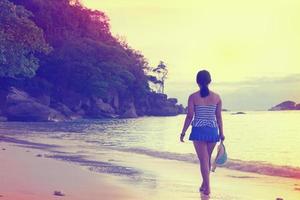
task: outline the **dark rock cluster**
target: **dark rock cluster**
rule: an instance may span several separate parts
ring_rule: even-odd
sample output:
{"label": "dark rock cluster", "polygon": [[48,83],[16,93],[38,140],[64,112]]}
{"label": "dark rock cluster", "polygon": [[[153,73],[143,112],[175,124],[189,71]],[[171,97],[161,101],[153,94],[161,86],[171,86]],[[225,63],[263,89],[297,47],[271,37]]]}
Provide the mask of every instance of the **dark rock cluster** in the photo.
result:
{"label": "dark rock cluster", "polygon": [[14,87],[11,87],[7,92],[3,91],[0,92],[1,107],[0,108],[0,121],[60,121],[71,120],[81,118],[90,118],[94,119],[109,118],[135,118],[141,116],[172,116],[185,113],[185,109],[181,104],[177,104],[177,99],[173,98],[167,98],[168,95],[150,92],[142,102],[136,102],[132,99],[119,99],[118,93],[112,93],[105,103],[101,98],[93,97],[88,98],[77,93],[65,91],[60,98],[60,101],[48,95],[30,95],[29,93]]}

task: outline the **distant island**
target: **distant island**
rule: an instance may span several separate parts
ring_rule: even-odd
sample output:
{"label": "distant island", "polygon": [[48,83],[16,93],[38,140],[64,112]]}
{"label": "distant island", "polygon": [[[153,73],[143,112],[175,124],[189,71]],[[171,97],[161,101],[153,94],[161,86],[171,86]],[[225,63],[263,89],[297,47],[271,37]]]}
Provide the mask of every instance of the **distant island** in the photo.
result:
{"label": "distant island", "polygon": [[288,110],[300,110],[300,103],[297,104],[296,102],[292,101],[285,101],[269,109],[269,111],[273,111]]}
{"label": "distant island", "polygon": [[62,0],[57,1],[15,0],[1,0],[0,13],[0,121],[59,121],[83,118],[133,118],[141,116],[170,116],[185,113],[185,108],[174,98],[170,98],[162,92],[153,91],[150,86],[150,82],[162,84],[156,77],[148,73],[150,66],[142,53],[132,48],[121,38],[111,35],[109,19],[102,11],[88,9],[78,1]]}

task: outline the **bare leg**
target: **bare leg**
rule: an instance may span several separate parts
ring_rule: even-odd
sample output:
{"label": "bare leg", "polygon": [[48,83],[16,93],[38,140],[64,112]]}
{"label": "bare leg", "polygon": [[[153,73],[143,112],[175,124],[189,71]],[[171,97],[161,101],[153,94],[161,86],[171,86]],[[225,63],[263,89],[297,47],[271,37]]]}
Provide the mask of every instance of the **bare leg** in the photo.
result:
{"label": "bare leg", "polygon": [[198,141],[193,141],[194,145],[198,158],[200,162],[201,175],[202,175],[203,182],[203,186],[207,192],[205,193],[209,193],[210,191],[209,173],[209,156],[208,152],[207,143],[206,142]]}
{"label": "bare leg", "polygon": [[217,143],[207,143],[207,149],[209,157],[209,172],[211,169],[211,156],[216,144]]}
{"label": "bare leg", "polygon": [[[207,143],[207,149],[209,157],[209,173],[211,169],[211,159],[212,153],[215,147],[216,143]],[[203,180],[200,188],[200,191],[205,191],[204,183]]]}

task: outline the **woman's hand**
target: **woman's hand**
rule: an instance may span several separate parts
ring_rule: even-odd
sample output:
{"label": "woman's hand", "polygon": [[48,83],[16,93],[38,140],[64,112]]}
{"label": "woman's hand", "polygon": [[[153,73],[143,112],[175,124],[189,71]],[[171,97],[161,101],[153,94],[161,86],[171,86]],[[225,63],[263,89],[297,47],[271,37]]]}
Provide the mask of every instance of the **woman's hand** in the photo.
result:
{"label": "woman's hand", "polygon": [[185,134],[181,133],[180,136],[180,141],[183,142],[184,142],[184,140]]}
{"label": "woman's hand", "polygon": [[220,138],[222,142],[223,141],[225,140],[225,136],[222,134],[220,134]]}

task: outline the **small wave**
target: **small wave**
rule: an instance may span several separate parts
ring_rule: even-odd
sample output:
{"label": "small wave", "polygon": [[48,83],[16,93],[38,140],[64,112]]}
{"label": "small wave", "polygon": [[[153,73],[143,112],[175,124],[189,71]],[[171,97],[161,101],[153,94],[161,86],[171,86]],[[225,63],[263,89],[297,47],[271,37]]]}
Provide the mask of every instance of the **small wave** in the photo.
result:
{"label": "small wave", "polygon": [[57,145],[47,144],[32,142],[25,140],[18,139],[10,137],[2,136],[0,134],[0,141],[6,142],[13,143],[25,146],[32,148],[39,149],[48,149],[58,147]]}
{"label": "small wave", "polygon": [[84,157],[86,156],[78,155],[63,155],[55,154],[53,155],[46,155],[47,158],[53,158],[59,160],[75,163],[80,165],[83,166],[89,167],[92,171],[97,171],[97,172],[113,174],[120,175],[130,176],[132,177],[140,174],[141,172],[133,168],[117,165],[107,162],[93,160],[89,160]]}
{"label": "small wave", "polygon": [[134,183],[138,182],[145,185],[149,187],[155,187],[157,186],[156,179],[152,174],[146,173],[139,170],[135,168],[126,166],[119,165],[111,162],[107,162],[95,160],[90,160],[85,157],[87,156],[82,155],[60,154],[55,154],[51,155],[47,155],[44,157],[60,160],[77,164],[86,167],[90,170],[99,173],[110,174],[118,176],[122,176],[128,178],[125,180]]}
{"label": "small wave", "polygon": [[[259,174],[284,177],[295,178],[300,179],[300,168],[296,167],[286,166],[280,166],[257,161],[244,161],[236,159],[228,159],[225,165],[221,166],[225,168],[247,172],[251,172]],[[199,163],[198,159],[196,155],[191,153],[187,154],[176,153],[163,151],[158,151],[142,148],[124,148],[110,147],[111,149],[126,152],[141,154],[150,156],[158,158],[181,161],[192,163]],[[123,174],[129,176],[127,175],[138,173],[137,171],[133,172],[132,169],[124,167],[110,166],[104,167],[104,163],[85,160],[83,158],[67,157],[56,157],[56,159],[60,159],[73,162],[76,162],[82,165],[91,166],[96,171],[108,173]],[[4,136],[0,136],[0,141],[8,142],[32,148],[46,150],[53,153],[65,153],[56,150],[55,148],[60,147],[56,145],[38,143]]]}
{"label": "small wave", "polygon": [[[250,172],[265,175],[285,177],[294,178],[300,179],[300,168],[287,166],[280,166],[262,162],[256,161],[244,161],[236,159],[228,159],[225,165],[219,166],[225,168],[235,170],[246,172]],[[183,154],[170,152],[158,151],[142,148],[122,148],[117,150],[147,155],[150,156],[165,159],[181,161],[193,163],[199,163],[198,159],[196,155],[191,153],[187,154]]]}

